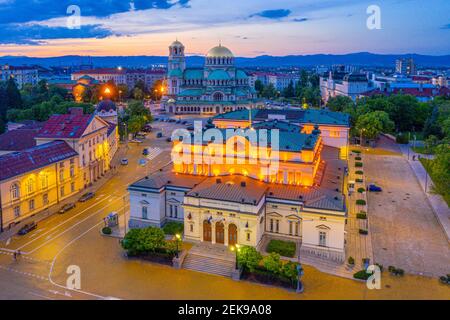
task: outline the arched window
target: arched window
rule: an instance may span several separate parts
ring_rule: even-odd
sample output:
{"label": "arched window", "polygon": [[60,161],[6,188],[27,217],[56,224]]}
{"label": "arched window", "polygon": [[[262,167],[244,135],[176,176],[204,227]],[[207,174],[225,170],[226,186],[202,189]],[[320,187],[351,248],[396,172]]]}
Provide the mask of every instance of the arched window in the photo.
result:
{"label": "arched window", "polygon": [[213,97],[214,100],[217,101],[223,101],[223,94],[220,92],[216,92]]}
{"label": "arched window", "polygon": [[34,192],[34,183],[35,183],[33,178],[29,178],[27,182],[27,192],[30,193]]}
{"label": "arched window", "polygon": [[11,185],[11,198],[14,200],[18,199],[20,196],[20,188],[18,183],[13,183],[15,184]]}

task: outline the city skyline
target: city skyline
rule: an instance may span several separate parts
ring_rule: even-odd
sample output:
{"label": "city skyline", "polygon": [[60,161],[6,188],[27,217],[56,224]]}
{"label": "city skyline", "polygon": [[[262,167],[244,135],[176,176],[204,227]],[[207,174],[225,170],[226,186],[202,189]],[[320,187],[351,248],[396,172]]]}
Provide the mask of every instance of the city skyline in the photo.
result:
{"label": "city skyline", "polygon": [[[80,1],[53,3],[50,10],[48,1],[33,2],[29,1],[0,0],[0,17],[2,21],[0,35],[0,55],[23,55],[39,57],[59,56],[71,54],[96,56],[113,55],[166,55],[168,45],[176,38],[186,44],[186,55],[204,55],[210,47],[220,42],[232,49],[236,56],[249,57],[264,55],[280,56],[324,53],[329,54],[342,54],[354,52],[370,52],[384,54],[400,54],[413,53],[433,55],[444,55],[449,53],[450,27],[447,14],[450,5],[447,1],[435,0],[432,5],[417,0],[403,1],[380,1],[376,4],[369,1],[301,1],[287,0],[274,2],[266,1],[253,1],[226,3],[217,1],[187,0],[130,1],[113,4],[109,1],[86,2]],[[379,6],[381,13],[381,29],[370,30],[366,25],[368,17],[367,8],[374,4]],[[71,4],[79,6],[81,17],[79,29],[69,29],[67,25],[78,21],[65,12]]]}

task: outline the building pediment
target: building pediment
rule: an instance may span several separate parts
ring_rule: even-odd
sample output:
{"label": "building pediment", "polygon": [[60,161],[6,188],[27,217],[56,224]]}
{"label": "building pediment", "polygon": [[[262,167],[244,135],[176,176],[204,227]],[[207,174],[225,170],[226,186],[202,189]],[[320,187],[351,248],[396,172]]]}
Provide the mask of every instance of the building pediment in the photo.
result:
{"label": "building pediment", "polygon": [[318,229],[327,230],[330,230],[330,227],[327,226],[322,224],[323,225],[319,225],[315,227]]}
{"label": "building pediment", "polygon": [[171,198],[166,201],[169,203],[173,203],[180,204],[181,202],[174,198]]}
{"label": "building pediment", "polygon": [[288,219],[292,219],[301,220],[301,217],[295,214],[292,214],[287,216]]}
{"label": "building pediment", "polygon": [[276,217],[282,217],[282,215],[276,212],[271,212],[266,214],[269,216]]}

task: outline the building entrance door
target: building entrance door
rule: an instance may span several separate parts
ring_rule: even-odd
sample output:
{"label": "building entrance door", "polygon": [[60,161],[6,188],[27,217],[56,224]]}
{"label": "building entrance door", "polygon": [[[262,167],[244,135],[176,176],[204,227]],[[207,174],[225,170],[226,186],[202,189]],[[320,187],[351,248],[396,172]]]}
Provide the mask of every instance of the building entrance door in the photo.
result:
{"label": "building entrance door", "polygon": [[233,246],[237,244],[237,229],[236,225],[232,224],[231,223],[228,227],[228,243],[231,247],[233,244]]}
{"label": "building entrance door", "polygon": [[211,224],[207,221],[205,220],[203,223],[203,241],[206,241],[211,242],[211,238],[212,234]]}
{"label": "building entrance door", "polygon": [[224,224],[221,222],[217,222],[216,225],[216,243],[220,244],[224,244]]}

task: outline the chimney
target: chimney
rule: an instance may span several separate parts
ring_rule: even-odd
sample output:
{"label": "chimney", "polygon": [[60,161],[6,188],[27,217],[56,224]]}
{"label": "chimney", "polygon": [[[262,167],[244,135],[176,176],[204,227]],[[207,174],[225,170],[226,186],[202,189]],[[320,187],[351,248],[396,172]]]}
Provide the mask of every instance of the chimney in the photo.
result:
{"label": "chimney", "polygon": [[74,116],[78,116],[83,115],[83,108],[77,107],[72,107],[74,108],[69,108],[69,114],[70,114]]}

